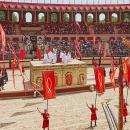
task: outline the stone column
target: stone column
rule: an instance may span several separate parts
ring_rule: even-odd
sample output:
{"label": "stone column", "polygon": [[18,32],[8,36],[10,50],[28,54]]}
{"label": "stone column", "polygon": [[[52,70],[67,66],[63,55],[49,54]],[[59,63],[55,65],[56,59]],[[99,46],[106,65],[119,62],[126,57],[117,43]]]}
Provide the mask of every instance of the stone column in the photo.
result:
{"label": "stone column", "polygon": [[37,23],[38,22],[36,18],[36,11],[33,11],[33,19],[32,23]]}
{"label": "stone column", "polygon": [[50,21],[50,14],[47,10],[47,23],[50,23],[51,19]]}
{"label": "stone column", "polygon": [[59,21],[57,22],[62,23],[62,12],[59,12],[58,17],[59,15]]}

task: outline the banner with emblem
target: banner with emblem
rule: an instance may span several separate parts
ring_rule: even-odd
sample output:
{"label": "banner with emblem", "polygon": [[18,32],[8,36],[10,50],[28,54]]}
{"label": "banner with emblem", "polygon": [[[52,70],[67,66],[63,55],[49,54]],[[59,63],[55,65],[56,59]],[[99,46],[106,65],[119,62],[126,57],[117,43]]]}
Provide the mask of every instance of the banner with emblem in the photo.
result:
{"label": "banner with emblem", "polygon": [[105,91],[105,80],[104,71],[103,67],[96,67],[94,71],[95,71],[95,75],[96,87],[97,92],[101,94]]}
{"label": "banner with emblem", "polygon": [[56,97],[56,89],[55,91],[56,87],[56,77],[55,79],[54,71],[44,71],[42,72],[43,84],[43,89],[44,99],[46,100],[47,99],[51,99]]}

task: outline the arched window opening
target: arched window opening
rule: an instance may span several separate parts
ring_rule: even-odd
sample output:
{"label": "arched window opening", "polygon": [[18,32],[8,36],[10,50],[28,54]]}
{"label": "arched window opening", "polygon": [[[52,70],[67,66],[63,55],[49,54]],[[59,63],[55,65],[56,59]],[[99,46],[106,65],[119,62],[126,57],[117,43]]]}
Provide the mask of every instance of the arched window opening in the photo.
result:
{"label": "arched window opening", "polygon": [[79,13],[78,12],[75,16],[75,21],[77,22],[81,22],[82,20],[82,15]]}
{"label": "arched window opening", "polygon": [[89,23],[93,23],[94,21],[94,15],[91,13],[90,12],[87,16],[87,22]]}
{"label": "arched window opening", "polygon": [[51,16],[51,21],[52,23],[56,23],[58,20],[58,18],[56,17],[58,17],[56,13],[52,13]]}
{"label": "arched window opening", "polygon": [[105,19],[106,17],[104,13],[101,13],[99,16],[99,22],[101,23],[105,23]]}
{"label": "arched window opening", "polygon": [[38,22],[45,22],[45,14],[43,13],[39,13],[38,16]]}
{"label": "arched window opening", "polygon": [[111,18],[111,22],[116,23],[118,20],[118,15],[116,13],[112,13]]}
{"label": "arched window opening", "polygon": [[0,11],[0,21],[5,21],[5,12],[4,11]]}
{"label": "arched window opening", "polygon": [[31,23],[32,21],[32,13],[28,12],[25,14],[25,20],[27,23]]}
{"label": "arched window opening", "polygon": [[19,22],[19,13],[17,12],[13,12],[12,15],[12,21],[15,22]]}
{"label": "arched window opening", "polygon": [[124,15],[124,22],[130,22],[130,18],[129,13],[124,13],[123,17]]}
{"label": "arched window opening", "polygon": [[64,23],[65,22],[69,22],[70,21],[70,17],[69,13],[64,13],[63,18]]}

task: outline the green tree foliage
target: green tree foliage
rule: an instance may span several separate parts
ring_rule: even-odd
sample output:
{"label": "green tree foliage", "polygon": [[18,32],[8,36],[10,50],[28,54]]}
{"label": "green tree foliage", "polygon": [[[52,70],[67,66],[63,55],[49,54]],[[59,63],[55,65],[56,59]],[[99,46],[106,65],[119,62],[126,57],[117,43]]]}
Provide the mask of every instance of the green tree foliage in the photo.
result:
{"label": "green tree foliage", "polygon": [[130,20],[129,14],[128,13],[124,13],[124,22],[129,22]]}
{"label": "green tree foliage", "polygon": [[87,18],[87,22],[89,23],[93,23],[93,18],[90,14]]}
{"label": "green tree foliage", "polygon": [[39,19],[39,22],[45,22],[45,16],[41,16]]}
{"label": "green tree foliage", "polygon": [[112,16],[111,17],[111,22],[116,23],[118,19],[116,18],[118,17]]}
{"label": "green tree foliage", "polygon": [[16,14],[14,12],[12,15],[12,21],[14,22],[18,22],[18,18]]}
{"label": "green tree foliage", "polygon": [[63,21],[68,22],[69,22],[70,18],[69,20],[69,14],[67,13],[66,12],[63,16]]}
{"label": "green tree foliage", "polygon": [[56,13],[52,13],[51,16],[51,22],[56,23],[57,21],[57,14]]}
{"label": "green tree foliage", "polygon": [[4,21],[5,19],[5,13],[2,11],[0,11],[0,21]]}

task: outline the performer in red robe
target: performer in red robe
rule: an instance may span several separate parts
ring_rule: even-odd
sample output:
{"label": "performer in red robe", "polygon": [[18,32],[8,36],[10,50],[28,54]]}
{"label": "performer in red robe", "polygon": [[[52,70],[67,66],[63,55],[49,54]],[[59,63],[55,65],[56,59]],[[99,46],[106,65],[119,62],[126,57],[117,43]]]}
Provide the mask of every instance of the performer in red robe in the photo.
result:
{"label": "performer in red robe", "polygon": [[41,113],[41,114],[43,117],[43,125],[42,126],[43,130],[45,130],[47,127],[48,129],[49,130],[49,112],[48,114],[46,108],[44,111],[44,113],[43,113],[39,111],[38,107],[37,110],[38,108],[39,113]]}
{"label": "performer in red robe", "polygon": [[124,98],[123,105],[123,113],[124,121],[127,122],[126,117],[128,116],[128,112],[127,108],[128,104],[124,101],[126,100]]}
{"label": "performer in red robe", "polygon": [[97,116],[96,111],[99,110],[95,107],[94,107],[93,103],[91,107],[90,108],[87,103],[87,106],[90,110],[91,112],[91,128],[92,126],[92,122],[95,121],[95,127],[96,125]]}

